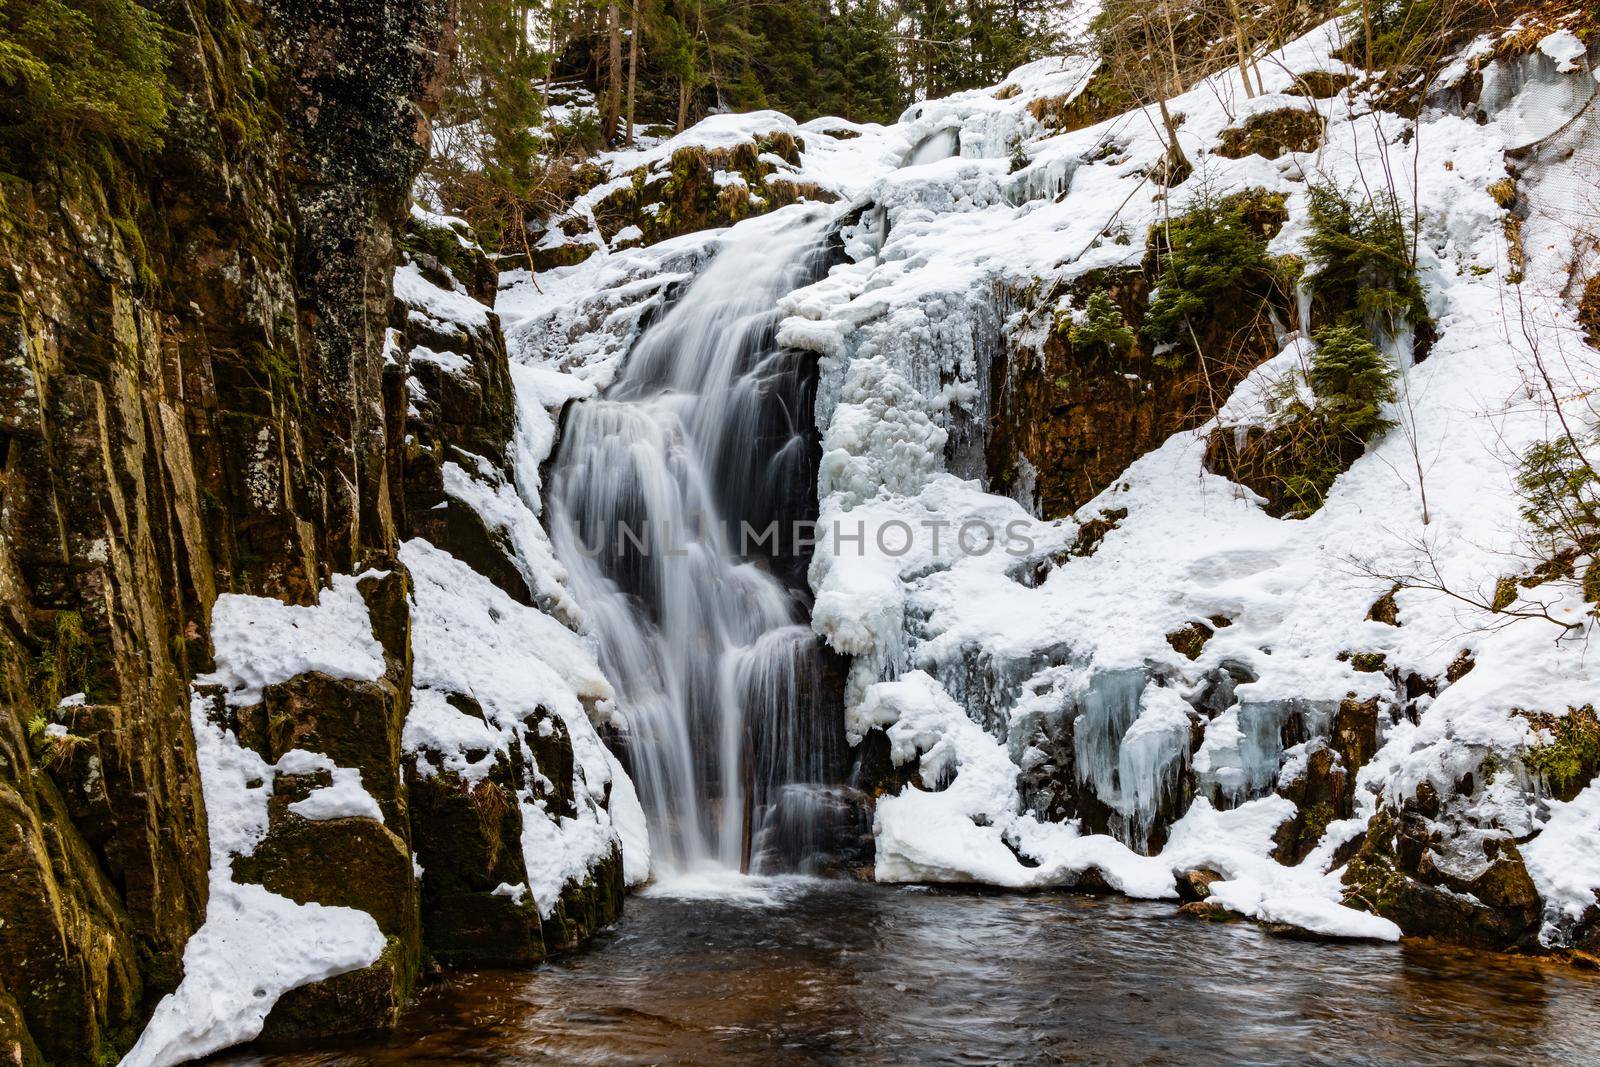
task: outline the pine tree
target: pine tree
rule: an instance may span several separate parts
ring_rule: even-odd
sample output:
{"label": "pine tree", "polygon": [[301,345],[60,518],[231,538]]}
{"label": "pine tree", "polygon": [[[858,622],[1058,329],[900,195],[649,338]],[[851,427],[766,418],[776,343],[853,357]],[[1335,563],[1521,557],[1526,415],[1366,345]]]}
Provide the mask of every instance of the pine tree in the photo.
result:
{"label": "pine tree", "polygon": [[1391,428],[1395,423],[1383,415],[1380,405],[1395,401],[1397,370],[1358,327],[1345,324],[1325,327],[1313,336],[1318,348],[1312,356],[1307,378],[1317,399],[1317,412],[1325,417],[1332,432],[1353,441],[1366,442]]}
{"label": "pine tree", "polygon": [[169,48],[158,16],[134,0],[0,0],[0,101],[0,126],[5,127],[7,144],[40,146],[89,133],[116,137],[145,147],[157,144],[172,92],[165,76]]}

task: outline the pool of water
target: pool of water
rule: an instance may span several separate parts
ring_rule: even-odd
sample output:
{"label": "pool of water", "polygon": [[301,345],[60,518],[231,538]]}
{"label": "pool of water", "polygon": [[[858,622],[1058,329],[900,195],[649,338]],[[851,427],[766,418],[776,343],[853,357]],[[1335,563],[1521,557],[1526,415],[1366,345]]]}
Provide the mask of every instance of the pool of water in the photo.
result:
{"label": "pool of water", "polygon": [[248,1051],[218,1058],[217,1064],[310,1067],[404,1063],[516,1064],[769,1063],[1118,1063],[1173,1064],[1360,1063],[1600,1063],[1600,977],[1545,962],[1417,944],[1389,945],[1307,942],[1274,937],[1251,924],[1207,924],[1178,916],[1170,904],[1063,895],[992,895],[795,880],[682,888],[630,898],[626,916],[584,951],[528,971],[459,974],[424,988],[394,1034],[360,1044],[293,1052]]}

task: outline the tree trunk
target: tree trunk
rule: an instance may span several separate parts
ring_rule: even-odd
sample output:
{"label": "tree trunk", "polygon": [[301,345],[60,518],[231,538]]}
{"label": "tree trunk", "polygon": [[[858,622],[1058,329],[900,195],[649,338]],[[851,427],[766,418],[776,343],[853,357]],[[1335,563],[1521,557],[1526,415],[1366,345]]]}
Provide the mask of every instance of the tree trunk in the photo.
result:
{"label": "tree trunk", "polygon": [[682,132],[685,128],[688,116],[690,97],[689,82],[685,79],[679,79],[679,92],[678,109],[676,125],[676,132]]}
{"label": "tree trunk", "polygon": [[1182,149],[1178,138],[1177,125],[1168,108],[1164,96],[1159,102],[1159,111],[1166,134],[1169,160],[1166,185],[1177,185],[1192,172],[1192,164]]}
{"label": "tree trunk", "polygon": [[1238,63],[1242,83],[1247,99],[1253,98],[1256,94],[1252,89],[1250,78],[1250,58],[1242,11],[1238,0],[1227,0],[1234,32]]}
{"label": "tree trunk", "polygon": [[637,65],[639,52],[640,10],[644,0],[632,0],[630,18],[630,32],[626,116],[626,141],[631,146],[634,142],[634,133]]}
{"label": "tree trunk", "polygon": [[602,133],[606,144],[612,144],[616,133],[621,104],[621,77],[622,69],[620,16],[616,0],[609,0],[607,7],[608,39],[608,66],[606,99],[602,119]]}

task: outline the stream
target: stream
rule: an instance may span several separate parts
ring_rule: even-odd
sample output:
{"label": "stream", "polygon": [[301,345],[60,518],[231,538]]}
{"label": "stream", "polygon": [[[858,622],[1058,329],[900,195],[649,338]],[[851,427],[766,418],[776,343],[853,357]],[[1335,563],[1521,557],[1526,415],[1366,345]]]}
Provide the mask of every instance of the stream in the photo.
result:
{"label": "stream", "polygon": [[423,989],[395,1032],[365,1043],[293,1053],[237,1053],[210,1061],[232,1067],[348,1067],[403,1063],[516,1064],[990,1063],[1303,1064],[1309,1063],[1534,1064],[1600,1062],[1600,979],[1558,964],[1411,942],[1400,945],[1308,942],[1275,937],[1251,923],[1211,924],[1178,917],[1172,904],[1053,894],[997,895],[797,879],[725,879],[647,891],[629,900],[625,917],[584,951],[524,972],[457,973]]}

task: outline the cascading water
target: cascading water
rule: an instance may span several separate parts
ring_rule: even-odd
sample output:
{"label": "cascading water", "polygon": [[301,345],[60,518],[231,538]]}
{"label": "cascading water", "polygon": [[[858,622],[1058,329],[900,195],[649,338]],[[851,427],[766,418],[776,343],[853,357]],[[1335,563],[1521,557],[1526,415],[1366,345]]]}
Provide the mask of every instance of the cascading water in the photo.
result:
{"label": "cascading water", "polygon": [[[725,248],[637,343],[620,377],[603,397],[575,405],[568,414],[552,477],[550,520],[554,543],[599,640],[601,664],[614,685],[629,729],[628,750],[641,799],[651,820],[653,854],[660,873],[760,867],[763,840],[806,833],[794,824],[797,794],[832,781],[839,756],[827,714],[806,714],[816,699],[819,649],[795,590],[805,559],[790,542],[788,523],[814,501],[815,460],[808,441],[814,380],[800,354],[776,347],[777,298],[818,276],[826,264],[823,221],[814,218],[774,231],[771,227]],[[763,537],[772,522],[782,527],[778,543]]]}

